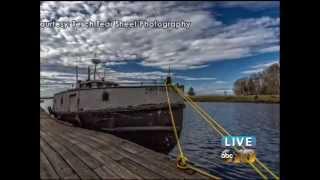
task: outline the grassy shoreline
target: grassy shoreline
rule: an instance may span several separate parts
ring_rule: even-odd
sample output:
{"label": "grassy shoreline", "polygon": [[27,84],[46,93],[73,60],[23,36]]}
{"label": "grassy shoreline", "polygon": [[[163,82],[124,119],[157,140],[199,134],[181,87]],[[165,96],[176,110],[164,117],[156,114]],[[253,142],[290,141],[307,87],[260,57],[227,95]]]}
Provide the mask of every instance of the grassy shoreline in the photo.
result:
{"label": "grassy shoreline", "polygon": [[193,101],[200,102],[241,102],[260,103],[280,103],[280,96],[278,95],[262,95],[254,96],[256,95],[242,96],[216,96],[210,95],[208,96],[188,96],[191,97]]}

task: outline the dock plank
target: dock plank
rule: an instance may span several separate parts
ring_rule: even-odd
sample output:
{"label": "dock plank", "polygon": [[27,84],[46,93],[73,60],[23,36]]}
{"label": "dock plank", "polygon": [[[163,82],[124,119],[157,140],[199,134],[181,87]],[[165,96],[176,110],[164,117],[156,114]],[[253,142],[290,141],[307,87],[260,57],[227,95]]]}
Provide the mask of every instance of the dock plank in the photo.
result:
{"label": "dock plank", "polygon": [[[96,137],[87,135],[84,133],[79,133],[75,132],[77,133],[67,134],[70,136],[76,139],[84,144],[86,144],[92,148],[97,150],[105,155],[115,160],[118,160],[124,157],[133,159],[134,160],[141,164],[148,164],[148,168],[153,168],[158,170],[161,171],[161,167],[159,170],[158,168],[154,166],[155,162],[148,162],[144,159],[140,157],[136,156],[130,157],[132,156],[127,155],[128,152],[124,152],[119,146],[120,143],[110,144],[110,142],[106,141],[103,140],[105,139],[97,139]],[[174,174],[168,174],[167,170],[163,173],[170,177],[178,178],[179,177]],[[112,156],[110,157],[110,153],[108,152],[112,152]],[[139,160],[135,159],[139,158]],[[90,143],[87,142],[90,141]]]}
{"label": "dock plank", "polygon": [[[147,168],[151,171],[155,172],[159,172],[166,178],[173,178],[180,179],[178,178],[191,179],[205,179],[204,177],[199,175],[200,174],[195,174],[191,175],[178,170],[177,169],[174,162],[168,163],[169,158],[158,159],[155,161],[151,161],[142,156],[125,151],[121,148],[121,144],[132,144],[132,143],[122,139],[117,141],[111,141],[105,139],[104,133],[94,133],[93,135],[91,131],[84,130],[80,133],[78,132],[70,134],[73,138],[78,138],[82,143],[86,143],[94,148],[96,148],[100,151],[109,156],[111,155],[105,152],[111,152],[112,154],[111,158],[113,159],[116,157],[118,158],[122,156],[131,159],[139,164],[143,164],[143,165],[147,164]],[[143,152],[147,150],[141,146],[134,144],[136,149],[142,149],[138,152]],[[150,155],[149,159],[155,159],[155,154],[151,155],[151,152],[155,152],[150,150],[149,153],[144,153]],[[163,158],[165,155],[161,154]],[[160,156],[160,153],[156,154]],[[88,144],[88,140],[90,143]]]}
{"label": "dock plank", "polygon": [[88,145],[84,143],[79,143],[78,146],[83,150],[89,153],[99,161],[103,163],[108,165],[107,167],[115,174],[119,177],[121,178],[128,179],[143,179],[137,175],[129,170],[125,168],[109,157],[105,154],[99,151],[97,151],[97,149]]}
{"label": "dock plank", "polygon": [[90,169],[78,158],[71,152],[63,146],[53,139],[48,135],[47,134],[42,132],[42,136],[56,151],[67,163],[76,173],[81,179],[98,179],[98,176]]}
{"label": "dock plank", "polygon": [[98,168],[102,166],[103,166],[103,164],[94,158],[88,153],[84,151],[76,145],[72,144],[76,141],[68,141],[69,139],[68,140],[64,139],[59,135],[55,135],[55,136],[51,138],[54,138],[59,141],[63,145],[67,148],[86,164],[89,168],[94,169]]}
{"label": "dock plank", "polygon": [[[87,133],[85,132],[81,132],[83,133],[77,135],[78,137],[82,136],[81,140],[85,143],[84,139],[89,138],[96,142],[97,143],[103,144],[105,145],[101,147],[110,148],[114,151],[113,156],[119,154],[136,162],[140,164],[147,164],[149,169],[153,171],[159,171],[168,178],[169,177],[180,178],[182,177],[188,179],[203,179],[204,177],[197,174],[190,175],[181,171],[177,171],[177,169],[174,162],[173,163],[171,159],[172,164],[167,162],[171,160],[168,157],[160,153],[155,153],[155,152],[142,147],[142,146],[135,144],[131,146],[136,149],[138,149],[134,151],[137,151],[141,153],[145,153],[141,156],[141,154],[132,154],[132,151],[128,152],[125,150],[128,148],[122,149],[122,144],[128,144],[126,145],[133,144],[127,141],[128,140],[114,141],[107,141],[109,142],[104,141],[104,139],[103,134],[97,133],[93,135],[87,134],[89,135],[83,135]],[[155,161],[154,162],[150,162],[151,159]],[[114,145],[113,142],[118,142]],[[155,160],[154,160],[158,156],[160,157]],[[174,176],[172,173],[170,172],[174,172]],[[149,157],[147,158],[144,157]]]}
{"label": "dock plank", "polygon": [[[165,166],[163,165],[169,163],[166,161],[165,163],[160,161],[151,161],[141,156],[132,154],[132,153],[124,151],[119,145],[121,144],[121,141],[127,141],[125,140],[117,141],[117,143],[111,144],[108,143],[110,142],[105,142],[104,139],[99,139],[95,136],[90,135],[92,136],[85,135],[85,133],[72,133],[74,134],[70,134],[70,135],[78,138],[82,143],[86,143],[90,140],[90,147],[92,144],[92,148],[97,148],[97,150],[108,156],[111,158],[118,157],[124,157],[129,159],[147,168],[151,171],[156,172],[158,172],[166,178],[173,178],[178,179],[182,177],[188,177],[191,175],[186,174],[181,171],[179,171],[175,168],[167,168],[170,166]],[[110,148],[112,151],[112,156],[110,156],[111,155],[105,152],[110,152]]]}
{"label": "dock plank", "polygon": [[75,127],[61,123],[48,115],[45,111],[40,111],[40,175],[41,179],[119,179],[209,179],[199,174],[190,175],[178,170],[175,166],[175,162],[166,155],[158,153],[131,142],[106,133]]}
{"label": "dock plank", "polygon": [[40,149],[40,169],[41,167],[40,174],[40,178],[43,179],[58,179],[59,177],[46,157],[42,151]]}
{"label": "dock plank", "polygon": [[[73,133],[74,134],[69,133],[71,134],[65,134],[70,138],[74,138],[74,140],[78,141],[78,147],[82,149],[84,151],[88,153],[95,158],[95,159],[104,164],[105,164],[109,165],[107,166],[110,171],[108,175],[112,174],[110,172],[111,172],[119,178],[130,179],[142,179],[142,178],[122,166],[118,163],[101,152],[99,151],[97,151],[97,147],[101,147],[100,146],[95,144],[96,143],[87,143],[88,141],[82,137],[77,134]],[[105,167],[101,169],[105,169],[107,167]]]}
{"label": "dock plank", "polygon": [[48,159],[59,176],[59,178],[66,179],[79,179],[79,177],[77,175],[68,165],[55,151],[51,149],[46,142],[45,143],[41,137],[40,138],[40,147],[44,153],[45,153],[48,158]]}
{"label": "dock plank", "polygon": [[122,159],[118,161],[121,165],[138,174],[139,176],[144,177],[147,179],[164,179],[165,177],[160,175],[153,172],[141,165],[129,159],[125,158]]}
{"label": "dock plank", "polygon": [[112,171],[110,169],[108,166],[103,166],[98,168],[97,168],[94,170],[99,176],[100,177],[103,179],[119,179],[120,177]]}

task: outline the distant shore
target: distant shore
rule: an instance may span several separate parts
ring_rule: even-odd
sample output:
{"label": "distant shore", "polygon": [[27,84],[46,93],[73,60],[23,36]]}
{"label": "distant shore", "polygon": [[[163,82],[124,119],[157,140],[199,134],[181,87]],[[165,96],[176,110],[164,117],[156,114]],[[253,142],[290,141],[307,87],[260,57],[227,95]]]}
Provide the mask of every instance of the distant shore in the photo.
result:
{"label": "distant shore", "polygon": [[242,102],[261,103],[280,103],[280,96],[278,95],[260,95],[254,96],[256,95],[242,96],[218,96],[210,95],[208,96],[188,96],[191,97],[193,101],[200,102]]}

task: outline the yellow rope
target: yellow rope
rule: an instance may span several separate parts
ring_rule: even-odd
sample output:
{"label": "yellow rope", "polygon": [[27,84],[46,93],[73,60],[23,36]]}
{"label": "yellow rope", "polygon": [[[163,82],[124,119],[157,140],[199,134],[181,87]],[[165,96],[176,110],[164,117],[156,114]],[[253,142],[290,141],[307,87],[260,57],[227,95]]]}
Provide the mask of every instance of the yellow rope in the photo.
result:
{"label": "yellow rope", "polygon": [[269,179],[252,163],[249,163],[254,170],[264,179]]}
{"label": "yellow rope", "polygon": [[[198,108],[193,104],[197,104],[195,103],[194,103],[190,100],[186,98],[188,97],[182,96],[186,101],[190,103],[190,104],[196,112],[198,112],[199,116],[200,114],[202,118],[208,122],[211,127],[212,127],[222,136],[224,135],[211,123],[215,122],[215,126],[216,125],[223,130],[224,130],[224,132],[230,135],[226,130],[225,130],[218,124],[214,120],[212,121],[208,120],[207,118],[202,115],[203,111],[201,108],[199,112],[199,108]],[[250,163],[249,163],[257,173],[265,179],[267,179],[267,178],[260,170],[256,168],[254,164]],[[177,88],[174,87],[181,97],[181,91]],[[237,148],[233,147],[235,150],[239,150]]]}
{"label": "yellow rope", "polygon": [[181,169],[191,169],[201,174],[214,179],[220,179],[219,177],[212,175],[204,171],[189,164],[187,164],[188,159],[187,158],[184,154],[182,149],[178,135],[176,128],[176,127],[173,115],[171,106],[171,102],[169,96],[168,90],[167,83],[165,83],[167,100],[169,109],[169,112],[171,117],[171,121],[173,128],[175,137],[180,155],[177,159],[177,167]]}
{"label": "yellow rope", "polygon": [[275,179],[279,180],[280,178],[276,175],[265,165],[257,158],[256,159],[257,163],[270,173]]}
{"label": "yellow rope", "polygon": [[166,92],[168,105],[171,118],[171,122],[173,127],[175,137],[177,141],[178,150],[179,150],[181,158],[182,157],[184,157],[184,154],[182,150],[178,135],[176,128],[176,127],[172,111],[171,106],[170,98],[169,97],[167,85],[166,86]]}
{"label": "yellow rope", "polygon": [[[230,136],[230,133],[229,133],[221,126],[207,113],[196,103],[192,101],[192,99],[188,97],[183,95],[179,89],[174,86],[172,86],[182,98],[186,100],[193,108],[194,110],[200,114],[202,118],[208,122],[222,137],[223,135],[215,126],[219,127],[224,133]],[[261,166],[271,174],[275,179],[279,179],[279,177],[274,174],[271,170],[260,161],[257,159],[256,159],[258,164]],[[249,163],[257,173],[266,178],[266,176],[262,173],[251,163]],[[243,146],[241,147],[245,149],[245,147]],[[213,124],[214,122],[214,126]],[[203,114],[205,115],[202,115]],[[209,119],[211,120],[208,120]]]}
{"label": "yellow rope", "polygon": [[[231,136],[229,132],[227,131],[221,126],[207,113],[196,103],[193,101],[192,100],[190,97],[184,96],[186,98],[195,106],[199,108],[196,108],[201,111],[204,114],[212,121],[214,122],[216,126],[217,126],[225,132],[223,133],[227,133],[225,134]],[[263,164],[260,160],[256,159],[259,165],[260,165],[264,168],[273,176],[277,179],[278,179],[280,178],[276,176],[268,167]],[[181,97],[181,92],[178,88],[174,87],[179,93]],[[240,146],[244,149],[247,149],[244,146]]]}
{"label": "yellow rope", "polygon": [[[227,135],[231,136],[229,132],[228,132],[221,126],[209,115],[203,110],[201,108],[199,105],[193,102],[192,102],[191,98],[187,97],[185,98],[189,98],[191,102],[192,103],[196,106],[198,106],[198,109],[202,112],[209,118],[214,122],[215,122],[216,125],[224,131]],[[257,158],[256,159],[257,163],[261,166],[268,172],[276,179],[278,179],[280,178],[276,175],[265,165]],[[247,149],[243,146],[240,146],[244,149]]]}
{"label": "yellow rope", "polygon": [[[185,97],[184,99],[198,107],[197,109],[198,109],[203,113],[210,119],[220,128],[228,135],[230,136],[230,133],[229,133],[221,126],[209,115],[203,110],[202,110],[200,106],[194,102],[193,102],[191,98],[184,96],[181,97]],[[271,170],[258,159],[256,159],[257,163],[261,166],[272,175],[275,179],[279,179],[279,177],[274,174]],[[177,88],[173,86],[176,89],[180,96],[181,96],[181,91]],[[244,146],[240,146],[244,149],[246,148]]]}
{"label": "yellow rope", "polygon": [[[204,120],[208,122],[210,126],[218,132],[222,137],[224,136],[222,132],[219,132],[221,131],[217,128],[215,126],[212,121],[209,120],[200,112],[199,111],[196,107],[185,98],[185,96],[182,96],[186,101],[190,103],[190,104],[197,113],[198,111],[198,113]],[[262,179],[267,179],[267,177],[258,169],[251,163],[249,163],[258,174],[262,177],[264,178]],[[233,147],[235,150],[239,150],[237,148]],[[178,89],[174,87],[177,91],[179,91]]]}
{"label": "yellow rope", "polygon": [[222,179],[218,177],[210,174],[200,169],[188,164],[187,166],[188,168],[198,172],[199,173],[206,176],[211,178],[214,179]]}

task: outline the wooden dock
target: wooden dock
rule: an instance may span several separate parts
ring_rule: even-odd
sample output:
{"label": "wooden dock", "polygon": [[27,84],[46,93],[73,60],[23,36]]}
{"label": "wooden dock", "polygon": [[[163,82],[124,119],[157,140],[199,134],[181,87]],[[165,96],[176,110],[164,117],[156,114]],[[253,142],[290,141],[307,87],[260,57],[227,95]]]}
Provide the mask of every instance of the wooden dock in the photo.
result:
{"label": "wooden dock", "polygon": [[41,179],[209,179],[196,173],[191,175],[176,168],[175,161],[171,160],[164,154],[158,153],[131,142],[106,133],[88,130],[61,123],[50,116],[40,108],[40,175]]}

